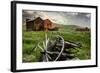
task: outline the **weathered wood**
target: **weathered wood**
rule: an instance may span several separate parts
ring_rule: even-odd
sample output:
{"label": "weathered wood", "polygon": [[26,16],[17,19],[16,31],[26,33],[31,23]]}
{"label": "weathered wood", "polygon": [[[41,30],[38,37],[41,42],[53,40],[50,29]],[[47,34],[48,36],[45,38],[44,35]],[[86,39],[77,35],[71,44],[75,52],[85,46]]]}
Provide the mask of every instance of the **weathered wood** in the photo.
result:
{"label": "weathered wood", "polygon": [[[65,41],[64,42],[64,48],[69,49],[70,48],[81,47],[81,46],[82,45],[73,43]],[[55,45],[58,47],[61,47],[62,45],[63,44],[59,43]]]}
{"label": "weathered wood", "polygon": [[81,47],[80,43],[77,43],[66,41],[65,42],[63,38],[58,36],[58,37],[54,39],[56,40],[51,41],[50,39],[49,41],[46,48],[45,47],[43,52],[40,53],[43,54],[44,57],[41,59],[45,59],[46,63],[48,61],[62,61],[72,59],[76,57],[73,52],[69,51],[66,51],[66,49],[71,49],[80,48]]}
{"label": "weathered wood", "polygon": [[37,18],[33,20],[27,19],[26,20],[26,30],[31,31],[46,31],[50,30],[51,31],[58,30],[57,24],[56,26],[53,22],[50,21],[52,20],[47,19],[43,20],[41,17],[37,17]]}

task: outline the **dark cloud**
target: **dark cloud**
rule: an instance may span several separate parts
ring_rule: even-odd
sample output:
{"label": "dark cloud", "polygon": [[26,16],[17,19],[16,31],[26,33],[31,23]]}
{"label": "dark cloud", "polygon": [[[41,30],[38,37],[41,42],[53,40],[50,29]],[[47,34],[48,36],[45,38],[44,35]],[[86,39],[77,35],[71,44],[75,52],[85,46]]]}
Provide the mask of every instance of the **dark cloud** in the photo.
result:
{"label": "dark cloud", "polygon": [[37,17],[41,17],[43,19],[49,19],[53,22],[66,25],[76,25],[81,26],[90,27],[90,23],[91,15],[90,13],[85,13],[71,12],[58,12],[46,11],[42,11],[28,10],[23,10],[22,14],[23,12],[23,22],[25,22],[26,18],[31,19],[35,19]]}

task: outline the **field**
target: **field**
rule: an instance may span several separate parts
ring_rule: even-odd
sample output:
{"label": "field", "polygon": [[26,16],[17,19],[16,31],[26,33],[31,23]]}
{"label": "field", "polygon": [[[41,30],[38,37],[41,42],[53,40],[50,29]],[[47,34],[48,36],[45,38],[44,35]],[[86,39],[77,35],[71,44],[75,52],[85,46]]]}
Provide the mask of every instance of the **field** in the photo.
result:
{"label": "field", "polygon": [[[74,53],[75,56],[80,60],[86,60],[91,58],[91,44],[90,46],[91,40],[90,31],[78,31],[74,30],[78,27],[74,25],[62,25],[58,31],[48,31],[47,33],[48,37],[52,38],[53,35],[61,35],[64,39],[66,41],[70,41],[78,43],[81,43],[82,47],[81,48],[77,48],[78,52]],[[44,41],[45,37],[46,36],[44,36],[46,32],[42,31],[26,31],[24,27],[23,28],[23,42],[22,57],[23,55],[22,60],[24,62],[39,62],[39,60],[42,56],[40,52],[41,52],[41,50],[37,48],[38,49],[34,49],[38,43],[39,42]],[[74,51],[73,49],[72,51]]]}

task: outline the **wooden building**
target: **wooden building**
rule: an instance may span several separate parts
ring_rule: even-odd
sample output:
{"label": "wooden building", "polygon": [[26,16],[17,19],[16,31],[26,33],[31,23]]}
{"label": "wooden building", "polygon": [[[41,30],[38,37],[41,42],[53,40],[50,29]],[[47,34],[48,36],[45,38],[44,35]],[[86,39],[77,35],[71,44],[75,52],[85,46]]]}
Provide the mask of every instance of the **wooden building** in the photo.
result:
{"label": "wooden building", "polygon": [[85,28],[76,28],[76,31],[89,31],[91,30],[87,27],[83,27]]}
{"label": "wooden building", "polygon": [[30,31],[35,30],[33,31],[38,31],[43,29],[43,20],[39,17],[34,20],[30,20],[26,21],[26,29]]}
{"label": "wooden building", "polygon": [[44,20],[39,17],[35,18],[37,19],[31,20],[27,19],[26,22],[26,30],[31,31],[43,31],[46,30],[44,31],[51,30],[58,30],[56,26],[48,19],[46,19]]}

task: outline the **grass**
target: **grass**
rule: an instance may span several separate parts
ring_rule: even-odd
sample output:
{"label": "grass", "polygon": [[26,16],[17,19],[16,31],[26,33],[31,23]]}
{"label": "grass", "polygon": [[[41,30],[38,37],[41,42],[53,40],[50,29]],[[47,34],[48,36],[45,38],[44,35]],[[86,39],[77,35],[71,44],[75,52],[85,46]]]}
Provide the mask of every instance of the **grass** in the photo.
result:
{"label": "grass", "polygon": [[[75,31],[75,30],[77,27],[78,26],[70,25],[62,25],[62,27],[58,30],[60,31],[49,31],[47,32],[48,36],[48,37],[52,38],[53,35],[58,35],[58,34],[62,36],[63,37],[65,41],[72,41],[77,43],[81,43],[82,45],[82,47],[81,48],[77,48],[78,52],[75,53],[75,56],[81,60],[83,60],[90,59],[91,57],[91,50],[90,45],[91,47],[90,43],[91,41],[90,36],[91,38],[90,33],[90,31],[83,32],[79,31]],[[41,31],[29,31],[23,30],[23,51],[22,55],[23,53],[23,59],[22,57],[23,62],[38,62],[39,60],[42,56],[40,52],[41,50],[37,48],[38,49],[34,50],[34,47],[36,47],[37,43],[40,42],[44,41],[44,38],[45,32]],[[74,51],[73,49],[72,51]]]}

